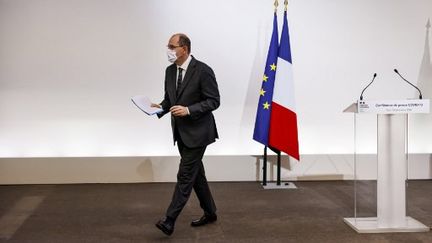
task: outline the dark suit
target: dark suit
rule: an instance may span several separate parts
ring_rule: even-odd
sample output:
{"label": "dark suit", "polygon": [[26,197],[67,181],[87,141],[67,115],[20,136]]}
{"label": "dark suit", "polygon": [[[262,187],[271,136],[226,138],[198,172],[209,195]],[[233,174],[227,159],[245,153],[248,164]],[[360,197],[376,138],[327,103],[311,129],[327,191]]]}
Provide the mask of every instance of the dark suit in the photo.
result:
{"label": "dark suit", "polygon": [[172,106],[177,105],[188,107],[190,115],[182,117],[177,117],[171,116],[171,122],[173,133],[174,143],[177,142],[181,158],[179,169],[177,176],[177,182],[172,200],[167,212],[168,217],[175,220],[185,205],[190,195],[193,187],[195,191],[205,214],[215,214],[216,207],[209,189],[205,175],[202,159],[207,145],[213,143],[218,136],[215,122],[212,111],[218,108],[220,103],[220,98],[217,84],[214,73],[210,67],[192,57],[182,82],[178,91],[176,91],[177,69],[177,65],[173,64],[167,67],[165,77],[165,95],[161,105],[164,111],[158,116],[161,117],[167,113]]}

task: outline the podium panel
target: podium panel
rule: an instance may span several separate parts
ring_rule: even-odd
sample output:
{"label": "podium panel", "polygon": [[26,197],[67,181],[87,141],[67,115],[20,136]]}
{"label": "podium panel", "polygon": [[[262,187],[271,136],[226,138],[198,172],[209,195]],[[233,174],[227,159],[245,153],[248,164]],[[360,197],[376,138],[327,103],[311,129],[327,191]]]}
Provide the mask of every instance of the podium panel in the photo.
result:
{"label": "podium panel", "polygon": [[407,177],[406,144],[406,140],[407,114],[377,114],[378,137],[377,162],[378,169],[377,180],[377,215],[379,228],[402,227],[406,227],[406,187],[405,185]]}

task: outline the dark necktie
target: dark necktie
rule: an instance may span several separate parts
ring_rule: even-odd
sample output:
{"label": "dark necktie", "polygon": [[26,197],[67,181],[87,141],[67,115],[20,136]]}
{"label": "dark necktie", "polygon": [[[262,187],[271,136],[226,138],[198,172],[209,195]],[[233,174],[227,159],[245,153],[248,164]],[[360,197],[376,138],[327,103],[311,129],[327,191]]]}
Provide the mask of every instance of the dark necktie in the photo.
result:
{"label": "dark necktie", "polygon": [[179,73],[178,75],[177,84],[176,94],[178,97],[180,89],[182,81],[182,73],[183,69],[179,67],[178,69]]}

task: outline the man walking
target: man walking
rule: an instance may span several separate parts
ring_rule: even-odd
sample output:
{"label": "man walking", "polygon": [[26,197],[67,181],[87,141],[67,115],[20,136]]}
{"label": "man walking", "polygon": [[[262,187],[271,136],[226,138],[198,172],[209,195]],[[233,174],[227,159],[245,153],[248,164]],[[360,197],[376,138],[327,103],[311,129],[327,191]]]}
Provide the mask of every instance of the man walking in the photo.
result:
{"label": "man walking", "polygon": [[167,53],[169,61],[174,63],[167,67],[165,75],[165,93],[163,101],[158,105],[152,105],[162,108],[162,112],[158,114],[159,118],[169,112],[171,113],[171,122],[174,140],[177,144],[181,158],[177,177],[177,181],[171,202],[166,212],[166,216],[156,223],[156,227],[169,236],[173,233],[176,219],[187,202],[193,188],[197,196],[204,214],[201,218],[191,222],[191,226],[200,226],[217,221],[215,204],[207,182],[202,159],[207,146],[215,141],[218,136],[216,125],[212,111],[218,108],[220,104],[220,98],[217,84],[213,70],[205,64],[197,60],[190,54],[191,48],[191,41],[185,34],[174,34],[169,40]]}

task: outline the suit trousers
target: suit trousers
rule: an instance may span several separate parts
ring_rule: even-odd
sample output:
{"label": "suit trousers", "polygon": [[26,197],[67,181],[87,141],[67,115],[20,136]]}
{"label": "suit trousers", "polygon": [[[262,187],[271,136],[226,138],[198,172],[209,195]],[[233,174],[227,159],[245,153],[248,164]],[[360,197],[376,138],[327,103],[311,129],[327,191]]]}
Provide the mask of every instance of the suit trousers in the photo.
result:
{"label": "suit trousers", "polygon": [[176,130],[177,144],[181,159],[177,176],[177,181],[171,203],[167,210],[166,216],[175,221],[187,202],[193,189],[198,197],[201,207],[206,215],[213,215],[216,211],[216,207],[206,179],[204,168],[202,161],[203,156],[206,149],[206,146],[194,148],[189,148],[184,145],[177,131]]}

